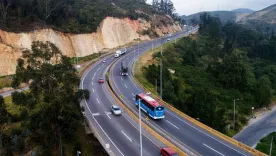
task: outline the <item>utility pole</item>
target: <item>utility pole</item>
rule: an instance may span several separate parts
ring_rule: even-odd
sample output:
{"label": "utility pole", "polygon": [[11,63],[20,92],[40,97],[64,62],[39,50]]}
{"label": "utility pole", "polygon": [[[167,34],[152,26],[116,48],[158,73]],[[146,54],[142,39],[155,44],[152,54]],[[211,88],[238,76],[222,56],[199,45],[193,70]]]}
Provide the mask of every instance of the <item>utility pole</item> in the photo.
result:
{"label": "utility pole", "polygon": [[142,154],[142,147],[143,149],[142,144],[142,135],[141,122],[141,112],[140,103],[141,99],[139,99],[139,122],[140,136],[140,156],[144,156]]}
{"label": "utility pole", "polygon": [[155,89],[157,94],[158,94],[157,85],[157,78],[155,81]]}
{"label": "utility pole", "polygon": [[163,46],[162,42],[163,40],[162,39],[164,38],[161,38],[161,50],[160,63],[160,96],[162,100],[163,91],[162,88],[162,62],[163,50]]}
{"label": "utility pole", "polygon": [[233,123],[233,130],[235,130],[235,103],[236,99],[234,99],[234,110]]}
{"label": "utility pole", "polygon": [[269,156],[271,156],[272,151],[273,139],[273,135],[272,137],[270,147],[270,149]]}

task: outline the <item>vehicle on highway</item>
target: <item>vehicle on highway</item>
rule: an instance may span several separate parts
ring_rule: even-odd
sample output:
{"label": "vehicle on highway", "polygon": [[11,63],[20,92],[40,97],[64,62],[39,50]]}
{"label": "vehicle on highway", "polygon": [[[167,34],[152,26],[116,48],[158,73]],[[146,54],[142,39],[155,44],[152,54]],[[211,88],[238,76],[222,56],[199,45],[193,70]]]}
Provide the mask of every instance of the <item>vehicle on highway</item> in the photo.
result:
{"label": "vehicle on highway", "polygon": [[104,58],[103,63],[106,63],[106,59],[105,60]]}
{"label": "vehicle on highway", "polygon": [[115,53],[115,58],[119,57],[119,56],[123,55],[128,51],[126,50],[128,49],[124,48],[120,50],[117,50]]}
{"label": "vehicle on highway", "polygon": [[174,150],[168,147],[164,148],[161,148],[160,152],[161,156],[179,156]]}
{"label": "vehicle on highway", "polygon": [[139,106],[139,100],[140,102],[140,106],[142,110],[148,114],[151,118],[156,119],[160,119],[165,118],[165,108],[162,106],[154,99],[148,95],[143,93],[136,95],[135,102],[136,106]]}
{"label": "vehicle on highway", "polygon": [[167,41],[171,41],[170,37],[169,39],[168,37]]}
{"label": "vehicle on highway", "polygon": [[121,62],[120,75],[124,76],[128,76],[128,69],[127,65],[125,61],[123,61]]}
{"label": "vehicle on highway", "polygon": [[111,109],[112,114],[117,115],[121,115],[122,112],[121,111],[120,107],[116,106],[117,105],[113,105],[112,104]]}
{"label": "vehicle on highway", "polygon": [[102,79],[101,77],[98,81],[98,83],[102,84],[103,83],[104,83],[103,77]]}

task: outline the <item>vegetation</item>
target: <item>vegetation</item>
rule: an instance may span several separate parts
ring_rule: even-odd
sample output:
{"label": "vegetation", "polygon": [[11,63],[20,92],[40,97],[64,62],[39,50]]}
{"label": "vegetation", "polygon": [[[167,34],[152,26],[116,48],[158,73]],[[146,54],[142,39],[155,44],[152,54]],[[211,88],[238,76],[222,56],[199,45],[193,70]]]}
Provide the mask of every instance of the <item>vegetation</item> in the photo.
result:
{"label": "vegetation", "polygon": [[[52,152],[60,151],[62,152],[65,145],[63,142],[66,142],[72,144],[76,143],[76,133],[77,127],[80,123],[81,119],[81,111],[79,105],[80,100],[89,98],[89,91],[85,90],[78,90],[78,86],[80,81],[76,71],[70,62],[70,59],[62,54],[60,50],[53,44],[49,42],[44,43],[37,41],[32,44],[32,49],[23,52],[23,58],[18,58],[18,64],[16,68],[16,73],[13,79],[13,86],[17,87],[20,82],[31,82],[30,90],[26,92],[14,92],[11,97],[12,103],[7,101],[7,109],[10,105],[14,105],[17,111],[11,114],[7,114],[12,119],[11,122],[20,122],[20,127],[11,132],[11,141],[6,137],[8,144],[5,145],[6,149],[6,153],[22,152],[24,148],[24,139],[28,138],[40,145],[42,155],[52,155]],[[2,127],[7,120],[1,122]]]}
{"label": "vegetation", "polygon": [[271,145],[272,137],[273,137],[272,147],[271,156],[274,155],[276,155],[276,132],[274,132],[272,133],[260,140],[261,141],[257,144],[256,149],[266,154],[269,154]]}
{"label": "vegetation", "polygon": [[12,76],[10,75],[6,76],[4,76],[0,77],[0,89],[2,89],[6,87],[10,87],[12,82]]}
{"label": "vegetation", "polygon": [[[170,44],[164,49],[162,58],[163,62],[163,99],[182,111],[219,131],[232,135],[244,125],[248,121],[247,116],[252,116],[252,107],[259,108],[268,106],[271,102],[272,98],[275,94],[276,84],[276,67],[275,63],[276,51],[276,36],[273,34],[266,36],[250,29],[237,24],[229,23],[223,26],[218,18],[204,14],[200,16],[201,23],[199,31],[199,35],[196,39],[186,38],[182,38],[175,44]],[[153,64],[143,68],[144,74],[149,83],[154,86],[157,80],[157,85],[160,86],[160,77],[159,79],[160,65]],[[236,115],[235,126],[233,119],[233,103],[235,98],[236,100]],[[161,57],[160,52],[153,55],[154,59],[158,61]],[[160,87],[157,88],[158,92],[160,92]]]}
{"label": "vegetation", "polygon": [[[157,13],[150,5],[146,4],[144,0],[115,0],[117,1],[109,0],[12,0],[0,0],[0,25],[1,27],[11,31],[16,31],[29,30],[38,26],[42,27],[46,25],[50,25],[56,29],[61,30],[65,32],[77,33],[92,32],[96,31],[100,23],[105,17],[110,16],[121,18],[128,17],[132,19],[136,19],[140,17],[148,20],[149,18],[148,14]],[[143,13],[136,12],[137,9],[143,12]]]}

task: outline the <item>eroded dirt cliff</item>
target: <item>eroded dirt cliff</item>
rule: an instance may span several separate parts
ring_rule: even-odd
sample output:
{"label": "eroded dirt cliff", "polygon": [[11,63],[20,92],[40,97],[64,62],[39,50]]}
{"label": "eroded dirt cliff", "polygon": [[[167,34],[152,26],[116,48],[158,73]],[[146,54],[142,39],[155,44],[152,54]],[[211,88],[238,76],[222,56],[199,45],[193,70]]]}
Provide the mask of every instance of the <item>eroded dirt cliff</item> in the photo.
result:
{"label": "eroded dirt cliff", "polygon": [[52,29],[41,29],[30,32],[17,33],[0,30],[0,76],[13,74],[15,71],[17,60],[21,55],[21,52],[25,49],[30,49],[33,41],[49,41],[57,45],[64,54],[70,57],[77,56],[81,57],[93,54],[103,50],[104,49],[110,49],[115,47],[124,45],[136,39],[147,40],[151,38],[145,34],[141,35],[142,30],[149,30],[153,31],[160,36],[164,34],[176,32],[181,30],[181,26],[174,24],[161,24],[157,26],[154,26],[150,23],[142,19],[136,20],[131,20],[127,18],[122,19],[107,17],[101,24],[98,29],[96,33],[82,34],[72,34],[59,32]]}

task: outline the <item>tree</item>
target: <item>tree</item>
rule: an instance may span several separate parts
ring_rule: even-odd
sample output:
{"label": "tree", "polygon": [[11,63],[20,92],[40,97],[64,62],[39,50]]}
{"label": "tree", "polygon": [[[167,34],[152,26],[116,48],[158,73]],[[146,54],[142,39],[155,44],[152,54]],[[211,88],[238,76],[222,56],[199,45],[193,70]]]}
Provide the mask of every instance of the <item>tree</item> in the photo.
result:
{"label": "tree", "polygon": [[6,109],[5,108],[5,102],[3,96],[0,95],[0,150],[2,147],[2,134],[3,136],[2,131],[3,131],[5,127],[5,123],[7,122],[8,118],[8,113]]}
{"label": "tree", "polygon": [[7,18],[8,10],[11,5],[11,0],[0,0],[0,8],[1,20],[2,24],[4,24],[5,26]]}
{"label": "tree", "polygon": [[256,102],[258,106],[258,107],[262,107],[266,106],[271,103],[272,97],[272,93],[271,82],[268,76],[266,75],[263,76],[259,79],[258,80],[256,88],[256,91],[255,96]]}
{"label": "tree", "polygon": [[58,9],[58,7],[59,7],[64,3],[66,2],[63,0],[37,0],[37,6],[39,10],[39,11],[46,21],[50,16],[51,16],[54,11]]}
{"label": "tree", "polygon": [[153,0],[152,5],[157,11],[161,12],[166,14],[173,15],[173,13],[175,10],[173,3],[172,4],[171,0]]}
{"label": "tree", "polygon": [[[70,59],[62,54],[61,52],[53,43],[36,41],[37,42],[33,42],[31,50],[27,50],[23,52],[23,59],[19,59],[15,77],[18,82],[27,81],[31,81],[30,88],[30,92],[26,93],[25,94],[28,100],[24,101],[28,104],[36,105],[36,107],[29,109],[36,109],[26,120],[27,126],[41,136],[43,145],[48,148],[60,149],[62,152],[62,140],[72,140],[76,130],[76,127],[80,119],[80,115],[79,99],[88,98],[87,91],[78,90],[78,86],[80,81],[78,76],[76,70],[70,62]],[[22,112],[22,116],[26,117],[27,113],[26,111]],[[19,75],[23,75],[20,78]],[[79,94],[81,92],[84,94]]]}

